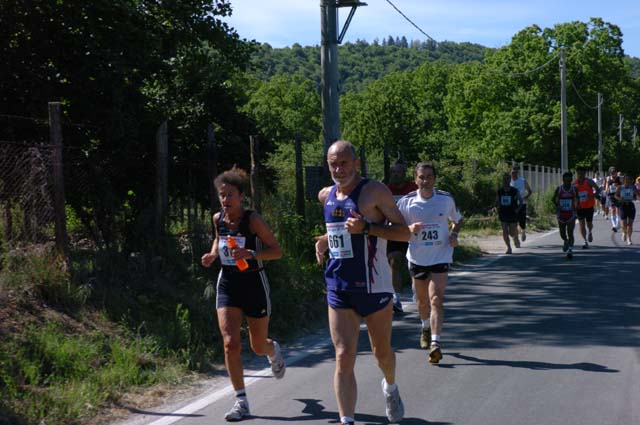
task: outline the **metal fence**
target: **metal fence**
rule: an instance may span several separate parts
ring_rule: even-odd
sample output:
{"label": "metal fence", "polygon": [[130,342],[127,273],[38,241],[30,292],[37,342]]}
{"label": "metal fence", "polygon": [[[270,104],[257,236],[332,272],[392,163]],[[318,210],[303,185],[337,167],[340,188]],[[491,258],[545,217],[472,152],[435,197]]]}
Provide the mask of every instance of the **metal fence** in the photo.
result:
{"label": "metal fence", "polygon": [[54,240],[55,234],[55,227],[54,189],[52,175],[53,148],[49,145],[36,143],[0,141],[0,207],[2,218],[0,222],[0,240],[11,245],[21,242],[28,243],[40,243]]}

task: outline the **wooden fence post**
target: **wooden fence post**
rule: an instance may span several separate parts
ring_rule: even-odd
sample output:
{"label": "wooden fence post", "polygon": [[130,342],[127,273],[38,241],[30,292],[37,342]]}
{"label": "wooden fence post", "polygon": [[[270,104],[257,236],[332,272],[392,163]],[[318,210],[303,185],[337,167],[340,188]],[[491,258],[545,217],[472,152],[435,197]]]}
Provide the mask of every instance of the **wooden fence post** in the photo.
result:
{"label": "wooden fence post", "polygon": [[208,178],[209,189],[210,213],[211,228],[213,229],[213,215],[217,210],[218,201],[217,194],[214,184],[214,180],[217,176],[217,156],[216,135],[212,124],[207,125],[207,138]]}
{"label": "wooden fence post", "polygon": [[55,225],[55,231],[56,247],[59,253],[63,255],[68,266],[69,264],[69,255],[68,236],[66,226],[65,198],[63,168],[63,143],[61,123],[61,102],[49,102],[48,107],[49,112],[50,142],[53,146],[52,158],[54,195]]}
{"label": "wooden fence post", "polygon": [[295,142],[295,164],[296,186],[296,212],[304,221],[305,217],[305,202],[304,195],[302,153],[301,139],[299,135],[296,135],[294,140]]}
{"label": "wooden fence post", "polygon": [[164,236],[166,218],[167,200],[168,172],[168,142],[167,121],[164,121],[159,127],[156,133],[156,142],[157,146],[156,157],[156,192],[155,231],[156,241],[159,241],[162,236]]}

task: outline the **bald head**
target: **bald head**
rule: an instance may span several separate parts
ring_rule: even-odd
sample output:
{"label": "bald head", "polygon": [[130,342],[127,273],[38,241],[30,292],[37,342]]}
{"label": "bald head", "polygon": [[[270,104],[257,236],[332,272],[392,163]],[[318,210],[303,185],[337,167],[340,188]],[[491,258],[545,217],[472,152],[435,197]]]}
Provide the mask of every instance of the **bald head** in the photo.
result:
{"label": "bald head", "polygon": [[337,155],[344,153],[350,153],[353,159],[357,159],[357,155],[355,147],[349,142],[345,140],[338,140],[331,145],[328,150],[328,155],[332,154]]}

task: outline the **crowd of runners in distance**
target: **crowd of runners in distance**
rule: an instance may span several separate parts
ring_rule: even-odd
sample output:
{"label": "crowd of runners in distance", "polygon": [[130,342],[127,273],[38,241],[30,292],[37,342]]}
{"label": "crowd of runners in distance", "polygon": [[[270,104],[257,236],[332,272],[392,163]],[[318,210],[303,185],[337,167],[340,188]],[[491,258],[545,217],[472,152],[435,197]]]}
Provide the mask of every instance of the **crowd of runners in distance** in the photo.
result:
{"label": "crowd of runners in distance", "polygon": [[[443,358],[442,339],[445,291],[453,253],[463,221],[452,195],[437,188],[437,169],[431,162],[421,162],[411,167],[412,179],[407,178],[407,165],[398,162],[392,167],[389,185],[359,176],[360,163],[354,145],[341,139],[330,146],[327,155],[328,168],[334,184],[321,189],[317,197],[322,206],[326,232],[315,240],[316,261],[324,267],[330,335],[335,349],[334,388],[341,425],[354,425],[357,394],[356,376],[354,372],[361,321],[366,324],[372,351],[382,375],[381,387],[385,402],[385,412],[389,422],[396,423],[404,417],[404,407],[396,380],[396,356],[391,344],[393,314],[404,310],[398,293],[402,290],[402,271],[409,270],[420,323],[417,345],[428,351],[428,363],[437,364]],[[266,356],[276,379],[283,379],[286,368],[285,359],[279,344],[268,337],[271,311],[269,284],[263,265],[264,260],[276,260],[282,256],[282,250],[268,225],[257,212],[244,209],[243,202],[248,179],[245,172],[234,167],[216,177],[214,182],[222,209],[213,216],[215,238],[211,250],[202,256],[201,264],[208,268],[218,259],[221,264],[216,290],[216,310],[224,347],[225,363],[235,394],[235,402],[224,418],[228,421],[239,421],[251,416],[244,379],[241,355],[241,325],[246,317],[252,351],[258,356]],[[585,250],[593,240],[593,216],[600,213],[611,220],[612,232],[622,229],[622,240],[631,246],[635,213],[634,202],[640,195],[640,177],[634,182],[631,176],[623,176],[611,166],[607,178],[587,179],[585,168],[579,168],[575,180],[571,172],[564,173],[562,183],[553,194],[564,251],[569,259],[573,254],[575,222],[579,222]],[[496,207],[508,255],[526,239],[527,201],[533,192],[528,182],[520,176],[518,167],[513,167],[510,173],[504,173],[501,186],[496,191]]]}

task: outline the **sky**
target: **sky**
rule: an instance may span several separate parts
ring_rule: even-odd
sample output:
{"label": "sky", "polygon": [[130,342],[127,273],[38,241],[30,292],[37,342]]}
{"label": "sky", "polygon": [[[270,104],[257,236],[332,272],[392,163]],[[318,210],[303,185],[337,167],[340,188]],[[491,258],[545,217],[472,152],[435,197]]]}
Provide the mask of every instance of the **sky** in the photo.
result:
{"label": "sky", "polygon": [[[593,16],[620,27],[623,34],[623,47],[625,54],[640,58],[640,2],[636,0],[529,1],[483,0],[389,0],[425,32],[437,41],[471,42],[495,48],[509,44],[512,36],[524,28],[535,24],[543,28],[550,28],[556,24],[575,21],[587,22]],[[273,47],[285,47],[297,43],[303,46],[320,44],[320,0],[231,0],[233,15],[225,19],[243,38],[269,44]],[[391,35],[395,38],[404,36],[409,40],[427,40],[425,36],[408,22],[385,0],[361,0],[369,5],[357,9],[343,42],[363,39],[372,42],[376,37],[381,41]],[[340,8],[339,17],[341,28],[348,15],[349,8]]]}

